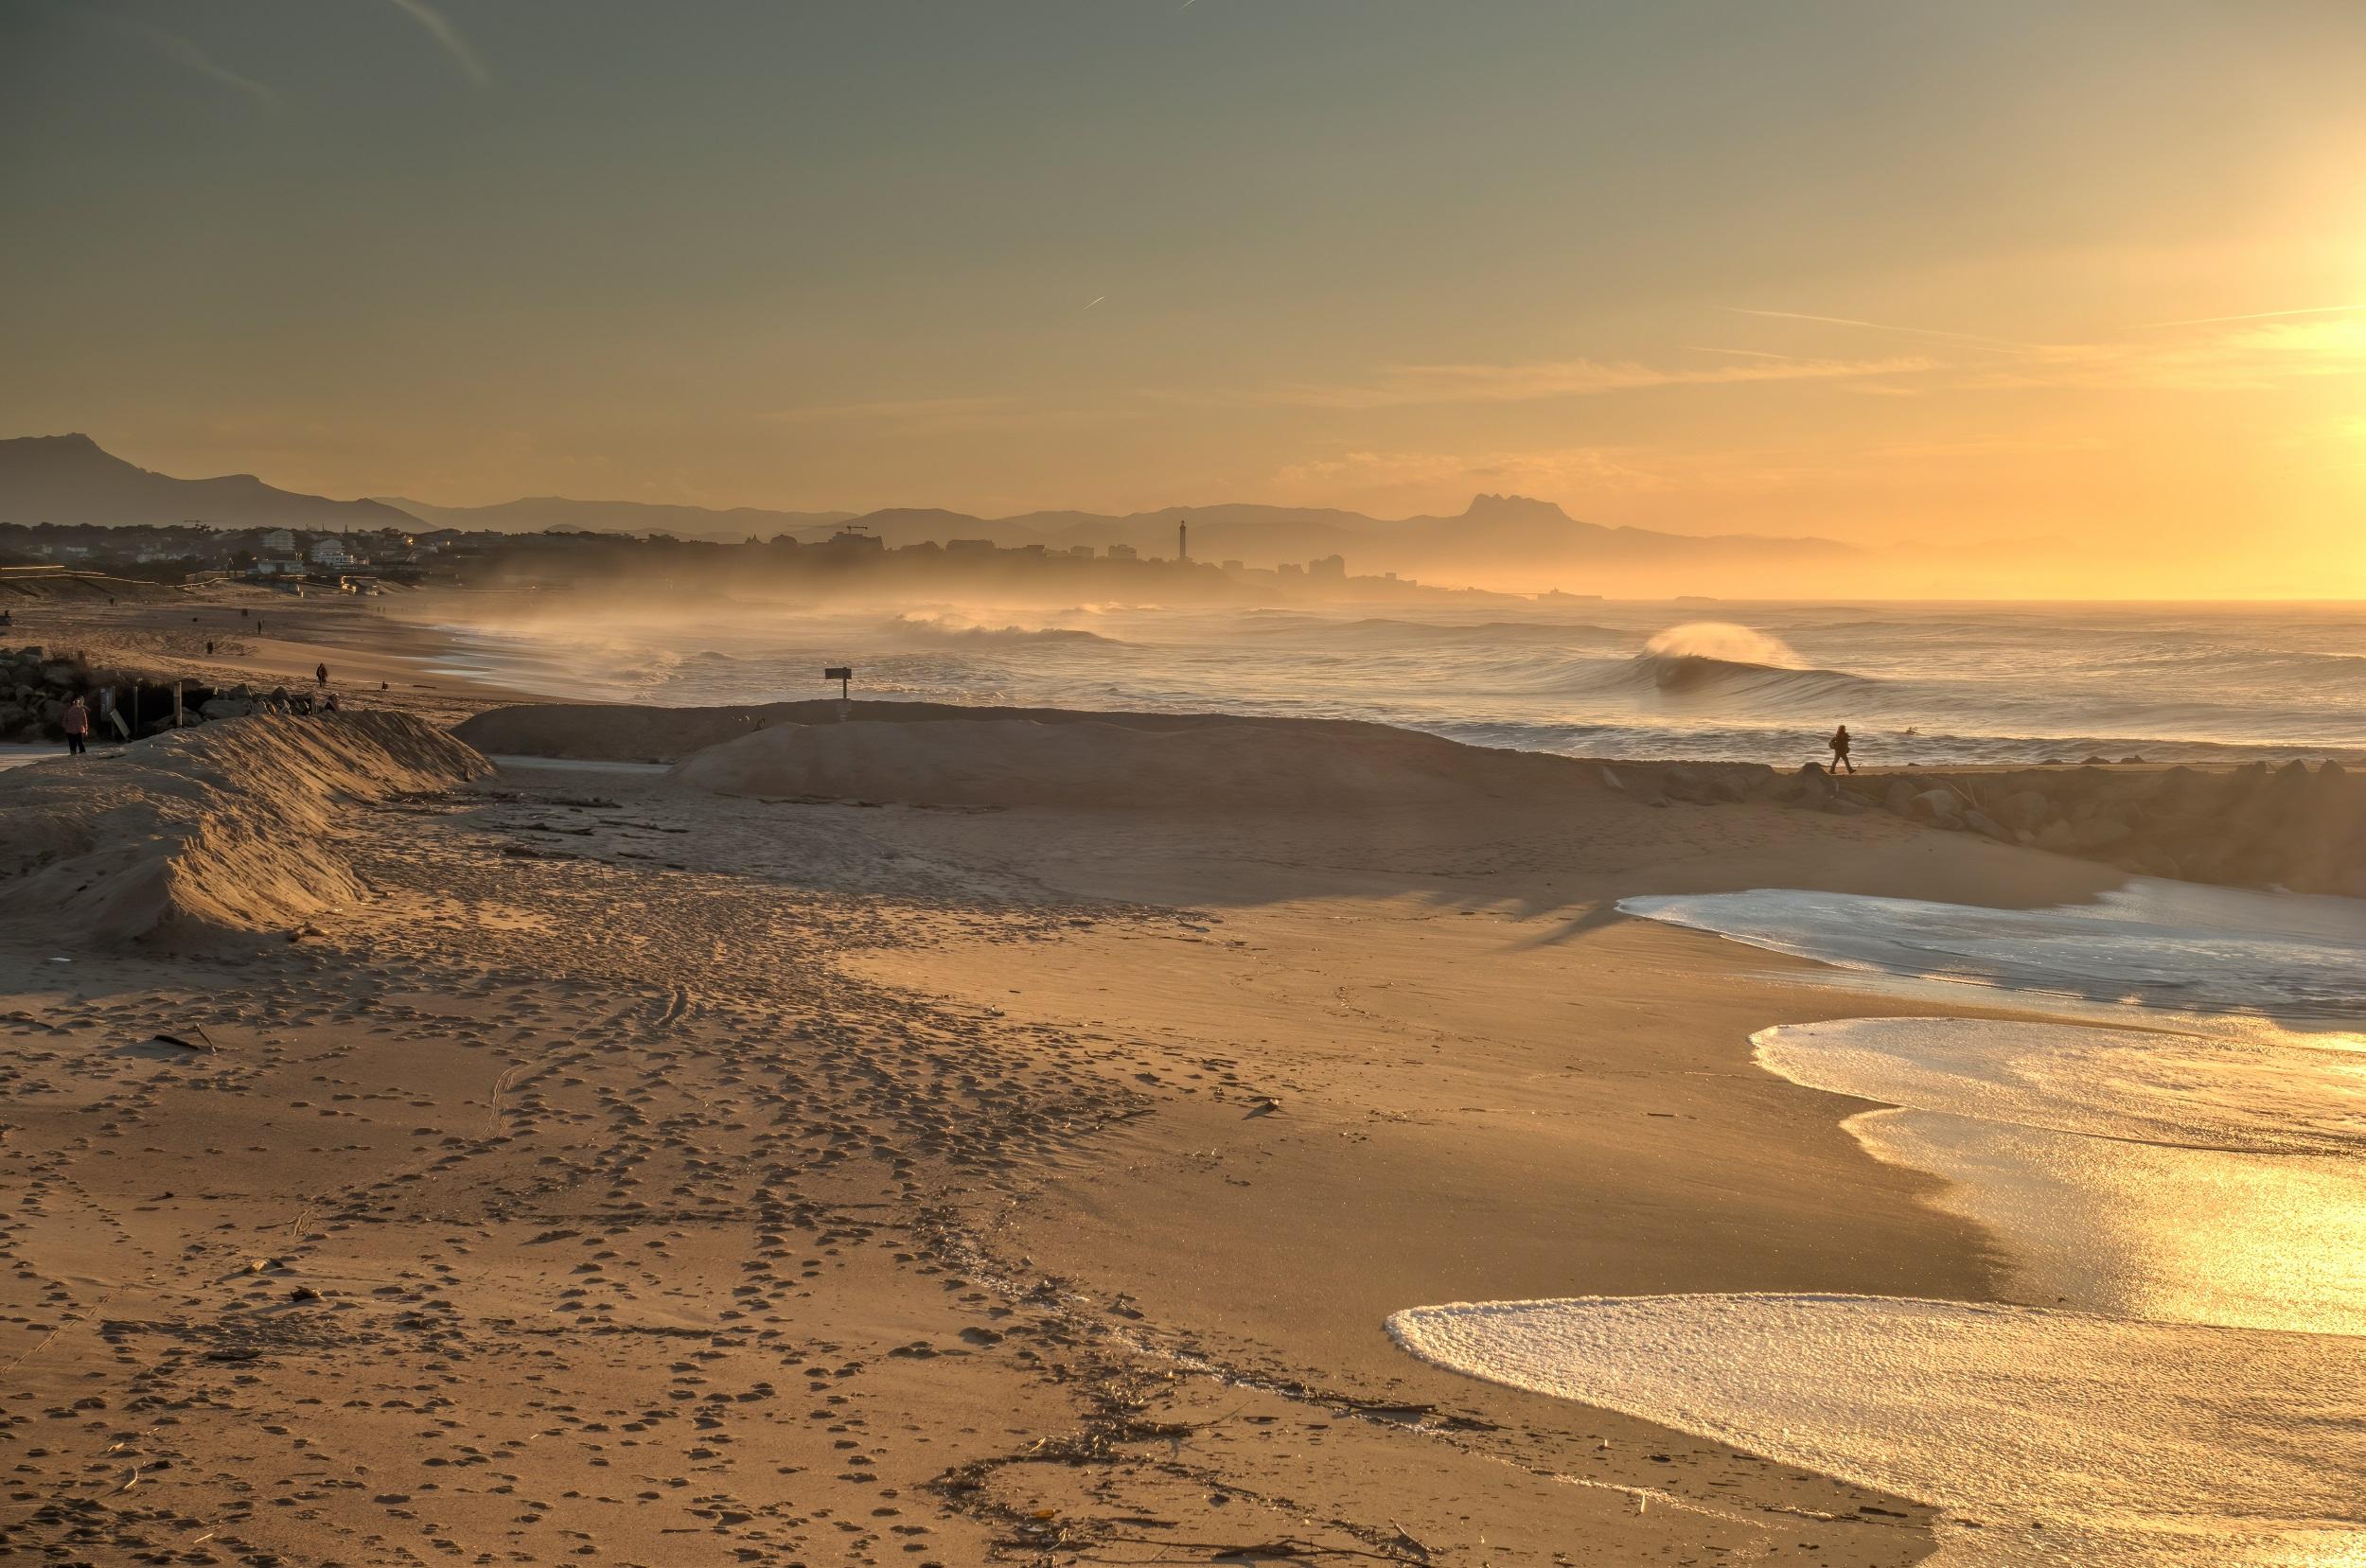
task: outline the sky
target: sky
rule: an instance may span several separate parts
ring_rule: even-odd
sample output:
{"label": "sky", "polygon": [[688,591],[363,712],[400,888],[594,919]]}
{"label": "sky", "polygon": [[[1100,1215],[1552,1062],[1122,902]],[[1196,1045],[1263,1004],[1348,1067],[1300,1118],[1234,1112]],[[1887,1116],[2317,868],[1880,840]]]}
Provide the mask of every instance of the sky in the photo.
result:
{"label": "sky", "polygon": [[1694,533],[1817,534],[1943,561],[2011,561],[2034,592],[2366,595],[2366,6],[2356,4],[1498,0],[0,0],[0,434],[83,431],[141,466],[185,475],[251,470],[291,489],[471,504],[539,494],[790,508],[1128,509],[1235,501],[1452,514],[1480,490],[1541,496],[1589,520]]}

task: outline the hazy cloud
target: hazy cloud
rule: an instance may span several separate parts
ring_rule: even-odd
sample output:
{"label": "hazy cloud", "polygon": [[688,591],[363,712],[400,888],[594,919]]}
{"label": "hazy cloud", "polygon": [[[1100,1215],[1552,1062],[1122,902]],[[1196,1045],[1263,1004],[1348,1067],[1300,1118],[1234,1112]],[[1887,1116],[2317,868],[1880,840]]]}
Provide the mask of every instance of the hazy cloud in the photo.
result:
{"label": "hazy cloud", "polygon": [[1566,486],[1648,490],[1665,489],[1671,483],[1665,475],[1641,467],[1623,449],[1583,447],[1472,454],[1427,451],[1352,450],[1286,465],[1274,475],[1275,483],[1290,489],[1308,488],[1324,494],[1340,489],[1360,491],[1426,486],[1552,492]]}
{"label": "hazy cloud", "polygon": [[221,63],[193,40],[146,23],[99,13],[84,13],[119,33],[147,44],[189,69],[274,108],[281,106],[278,92]]}
{"label": "hazy cloud", "polygon": [[2001,348],[2025,347],[2029,345],[1984,335],[1874,322],[1861,319],[1779,310],[1722,306],[1726,312],[1755,317],[1840,326],[1853,328]]}
{"label": "hazy cloud", "polygon": [[2304,380],[2366,374],[2366,321],[2283,321],[2176,340],[2051,345],[2030,351],[2016,362],[1987,369],[1967,384],[1975,388],[2049,387],[2111,391],[2127,390],[2227,392],[2273,390]]}
{"label": "hazy cloud", "polygon": [[800,405],[768,411],[755,416],[767,423],[792,426],[845,425],[891,428],[900,433],[943,433],[970,431],[1055,428],[1099,424],[1134,416],[1137,411],[1113,403],[1086,406],[1063,406],[1006,396],[952,396],[863,400]]}
{"label": "hazy cloud", "polygon": [[1945,368],[1942,362],[1915,356],[1871,361],[1795,360],[1694,368],[1669,368],[1627,361],[1580,360],[1506,364],[1421,364],[1386,367],[1363,383],[1285,384],[1262,394],[1260,400],[1300,406],[1346,409],[1541,400],[1660,387],[1733,385],[1763,382],[1836,380],[1918,374]]}
{"label": "hazy cloud", "polygon": [[850,421],[937,420],[945,417],[1007,413],[1013,401],[1008,397],[988,396],[831,402],[789,407],[767,412],[761,417],[772,423],[800,424]]}
{"label": "hazy cloud", "polygon": [[2294,317],[2366,313],[2366,305],[2352,304],[2336,306],[2295,308],[2162,322],[2145,324],[2146,329],[2157,329]]}
{"label": "hazy cloud", "polygon": [[413,17],[437,43],[480,88],[491,85],[491,75],[473,48],[448,19],[424,0],[389,0],[392,4]]}

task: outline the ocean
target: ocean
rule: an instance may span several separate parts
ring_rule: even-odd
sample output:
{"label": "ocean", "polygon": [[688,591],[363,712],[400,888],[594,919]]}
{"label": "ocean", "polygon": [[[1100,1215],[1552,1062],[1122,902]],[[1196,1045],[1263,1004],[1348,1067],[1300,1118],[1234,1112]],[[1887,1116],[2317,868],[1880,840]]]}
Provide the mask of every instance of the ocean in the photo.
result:
{"label": "ocean", "polygon": [[1377,720],[1482,745],[1584,755],[1746,760],[1791,766],[1819,757],[1835,724],[1850,727],[1861,764],[1978,764],[2141,757],[2151,761],[2366,760],[2366,607],[1686,604],[1484,601],[1420,608],[1219,608],[1094,604],[1034,611],[941,605],[794,610],[724,601],[684,613],[627,608],[594,616],[487,596],[486,617],[450,627],[457,642],[448,667],[550,695],[677,705],[774,701],[837,694],[821,670],[852,664],[856,696],[1105,710],[1203,711]]}

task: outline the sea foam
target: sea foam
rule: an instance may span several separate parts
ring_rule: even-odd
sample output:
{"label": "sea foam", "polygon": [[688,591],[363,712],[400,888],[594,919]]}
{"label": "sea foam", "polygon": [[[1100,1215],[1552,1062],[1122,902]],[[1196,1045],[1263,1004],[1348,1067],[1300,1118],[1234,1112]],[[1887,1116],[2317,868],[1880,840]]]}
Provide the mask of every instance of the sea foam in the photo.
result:
{"label": "sea foam", "polygon": [[1938,1563],[1951,1568],[2292,1568],[2358,1561],[2366,1531],[2366,1338],[2141,1322],[2033,1308],[1852,1296],[1732,1295],[1592,1298],[1431,1306],[1395,1313],[1387,1329],[1407,1351],[1443,1367],[1507,1385],[1614,1409],[1940,1507]]}

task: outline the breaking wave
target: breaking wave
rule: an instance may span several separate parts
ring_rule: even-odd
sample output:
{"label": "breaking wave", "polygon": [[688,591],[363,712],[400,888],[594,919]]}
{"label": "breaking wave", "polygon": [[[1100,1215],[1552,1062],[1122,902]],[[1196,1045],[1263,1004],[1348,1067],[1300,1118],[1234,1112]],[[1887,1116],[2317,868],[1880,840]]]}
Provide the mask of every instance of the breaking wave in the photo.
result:
{"label": "breaking wave", "polygon": [[888,630],[907,639],[971,643],[1059,643],[1114,644],[1121,641],[1084,629],[1056,626],[993,625],[942,614],[924,612],[905,612],[888,624]]}

